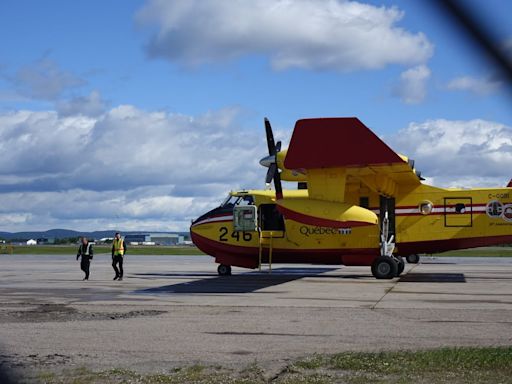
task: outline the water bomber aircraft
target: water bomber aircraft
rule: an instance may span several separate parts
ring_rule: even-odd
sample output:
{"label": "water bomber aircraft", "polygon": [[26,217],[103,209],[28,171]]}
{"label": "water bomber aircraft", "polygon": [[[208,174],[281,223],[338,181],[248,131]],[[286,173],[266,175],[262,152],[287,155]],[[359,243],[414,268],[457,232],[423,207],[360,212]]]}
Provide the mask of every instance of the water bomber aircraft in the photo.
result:
{"label": "water bomber aircraft", "polygon": [[[275,143],[270,121],[264,119],[269,154],[259,162],[268,169],[266,179],[267,188],[262,190],[243,190],[232,192],[220,206],[202,215],[192,222],[190,229],[192,240],[199,249],[215,258],[219,275],[230,275],[232,266],[259,269],[264,264],[287,263],[327,264],[353,266],[369,266],[374,277],[378,279],[389,279],[399,276],[404,270],[405,262],[418,263],[420,254],[431,254],[451,250],[512,243],[512,182],[501,188],[446,189],[424,184],[421,174],[415,167],[414,161],[394,151],[358,119],[353,117],[301,119],[297,121],[287,150],[281,150],[281,142]],[[297,189],[283,189],[282,180],[297,183]]]}

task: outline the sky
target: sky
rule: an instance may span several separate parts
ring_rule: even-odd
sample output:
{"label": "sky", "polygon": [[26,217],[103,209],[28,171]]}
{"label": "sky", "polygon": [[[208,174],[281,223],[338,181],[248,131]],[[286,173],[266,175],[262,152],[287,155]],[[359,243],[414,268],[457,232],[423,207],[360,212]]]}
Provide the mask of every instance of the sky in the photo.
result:
{"label": "sky", "polygon": [[[298,118],[356,116],[397,151],[413,158],[429,184],[447,187],[505,186],[512,176],[512,95],[491,64],[430,1],[256,0],[73,0],[3,0],[0,4],[0,146],[0,232],[50,229],[172,231],[187,230],[191,219],[216,206],[229,191],[244,188],[263,188],[266,170],[257,163],[267,153],[262,118],[268,117],[285,148]],[[466,1],[493,32],[497,44],[512,53],[512,30],[506,16],[512,14],[512,3],[505,0]]]}

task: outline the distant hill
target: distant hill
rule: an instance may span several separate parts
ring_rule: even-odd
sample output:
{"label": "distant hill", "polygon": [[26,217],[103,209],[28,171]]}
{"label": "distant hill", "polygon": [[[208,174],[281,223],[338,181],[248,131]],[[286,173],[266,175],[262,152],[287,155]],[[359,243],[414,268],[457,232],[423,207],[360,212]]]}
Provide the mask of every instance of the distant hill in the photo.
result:
{"label": "distant hill", "polygon": [[[46,231],[9,232],[0,232],[0,238],[7,240],[23,240],[43,238],[48,238],[63,239],[73,237],[85,236],[92,239],[99,239],[109,237],[113,237],[115,232],[111,230],[96,231],[88,232],[82,232],[66,229],[51,229]],[[147,232],[156,233],[164,233],[161,231],[125,231],[127,232],[120,231],[124,235],[128,234],[149,233]],[[188,237],[190,232],[176,232],[170,231],[169,232],[179,234]]]}

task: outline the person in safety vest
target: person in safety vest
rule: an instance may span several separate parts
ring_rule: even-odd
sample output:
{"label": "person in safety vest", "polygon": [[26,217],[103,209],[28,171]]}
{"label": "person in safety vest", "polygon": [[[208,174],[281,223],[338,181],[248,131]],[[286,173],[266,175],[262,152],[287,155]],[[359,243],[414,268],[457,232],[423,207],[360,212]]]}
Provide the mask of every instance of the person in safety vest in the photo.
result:
{"label": "person in safety vest", "polygon": [[77,261],[81,256],[81,269],[85,274],[84,280],[88,280],[90,272],[90,262],[93,258],[93,247],[92,243],[90,243],[86,237],[83,237],[80,245],[77,252]]}
{"label": "person in safety vest", "polygon": [[[123,280],[123,259],[127,249],[126,244],[122,238],[119,232],[116,232],[115,237],[113,241],[112,248],[112,265],[115,272],[115,276],[112,280],[119,280],[119,281]],[[116,266],[119,265],[119,268]]]}

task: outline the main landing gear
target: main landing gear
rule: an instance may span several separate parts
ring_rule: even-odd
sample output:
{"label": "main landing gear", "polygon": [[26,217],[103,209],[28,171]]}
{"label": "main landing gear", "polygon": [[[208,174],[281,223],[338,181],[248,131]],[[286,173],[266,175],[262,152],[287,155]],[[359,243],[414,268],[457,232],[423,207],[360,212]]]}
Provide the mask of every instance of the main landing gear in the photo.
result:
{"label": "main landing gear", "polygon": [[404,271],[405,263],[402,257],[393,255],[393,252],[395,247],[394,236],[389,234],[389,221],[388,214],[386,211],[384,217],[382,224],[381,235],[381,256],[375,259],[371,267],[373,276],[378,279],[391,279],[399,276]]}
{"label": "main landing gear", "polygon": [[419,263],[420,257],[419,255],[415,254],[410,254],[412,255],[407,255],[406,258],[407,262],[411,264],[415,264]]}
{"label": "main landing gear", "polygon": [[380,279],[391,279],[400,276],[403,271],[405,267],[405,263],[403,259],[399,256],[379,256],[373,263],[371,267],[372,273],[375,278]]}
{"label": "main landing gear", "polygon": [[231,274],[231,266],[222,264],[220,264],[217,269],[219,275],[222,276],[230,276]]}
{"label": "main landing gear", "polygon": [[395,256],[395,258],[397,261],[397,276],[400,276],[404,270],[405,268],[405,262],[401,256]]}

